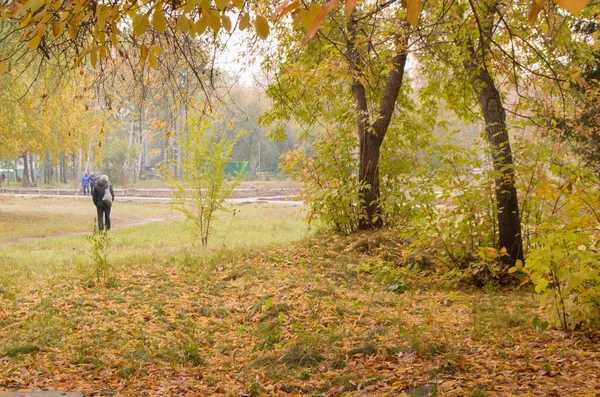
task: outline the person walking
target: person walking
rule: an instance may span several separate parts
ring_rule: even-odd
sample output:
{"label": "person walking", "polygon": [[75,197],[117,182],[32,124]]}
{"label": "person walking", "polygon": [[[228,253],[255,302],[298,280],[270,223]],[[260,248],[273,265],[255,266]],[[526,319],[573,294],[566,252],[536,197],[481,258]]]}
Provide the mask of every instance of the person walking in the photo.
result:
{"label": "person walking", "polygon": [[[92,198],[97,210],[98,227],[100,231],[104,231],[105,225],[107,232],[111,227],[110,216],[112,203],[114,200],[114,192],[112,187],[109,183],[109,179],[107,175],[102,175],[94,188],[92,188]],[[104,197],[107,190],[110,194],[110,200],[106,201]]]}
{"label": "person walking", "polygon": [[90,189],[92,189],[96,186],[97,182],[97,179],[94,173],[94,171],[91,171],[89,177],[89,183]]}
{"label": "person walking", "polygon": [[86,171],[84,174],[81,179],[81,183],[83,190],[84,196],[87,196],[90,192],[89,181],[89,177]]}

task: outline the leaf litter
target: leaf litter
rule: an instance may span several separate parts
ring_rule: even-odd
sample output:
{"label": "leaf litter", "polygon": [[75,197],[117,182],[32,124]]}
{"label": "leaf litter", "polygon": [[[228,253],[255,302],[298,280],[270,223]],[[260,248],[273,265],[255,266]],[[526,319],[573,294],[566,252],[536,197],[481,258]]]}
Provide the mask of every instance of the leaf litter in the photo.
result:
{"label": "leaf litter", "polygon": [[598,333],[566,333],[551,327],[541,330],[531,320],[547,317],[531,291],[492,288],[478,289],[454,284],[437,275],[433,266],[421,267],[407,253],[409,249],[389,235],[379,233],[356,237],[326,236],[218,262],[203,263],[189,256],[183,261],[140,263],[126,269],[115,266],[110,286],[87,286],[75,272],[17,290],[0,293],[0,390],[59,390],[80,392],[87,396],[283,396],[294,395],[337,396],[347,395],[408,396],[442,395],[447,396],[600,396],[600,349]]}

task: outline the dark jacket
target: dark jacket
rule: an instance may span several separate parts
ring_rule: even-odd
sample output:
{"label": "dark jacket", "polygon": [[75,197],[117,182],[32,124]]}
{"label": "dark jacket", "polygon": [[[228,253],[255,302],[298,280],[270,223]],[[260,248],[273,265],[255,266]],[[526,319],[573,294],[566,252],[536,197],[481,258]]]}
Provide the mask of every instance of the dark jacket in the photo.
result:
{"label": "dark jacket", "polygon": [[109,185],[107,181],[103,180],[99,180],[96,186],[92,190],[92,197],[93,201],[96,206],[107,206],[102,200],[106,190],[108,188],[112,196],[113,202],[115,197],[112,185]]}
{"label": "dark jacket", "polygon": [[89,182],[90,186],[95,187],[97,183],[97,179],[95,175],[90,175],[89,178]]}

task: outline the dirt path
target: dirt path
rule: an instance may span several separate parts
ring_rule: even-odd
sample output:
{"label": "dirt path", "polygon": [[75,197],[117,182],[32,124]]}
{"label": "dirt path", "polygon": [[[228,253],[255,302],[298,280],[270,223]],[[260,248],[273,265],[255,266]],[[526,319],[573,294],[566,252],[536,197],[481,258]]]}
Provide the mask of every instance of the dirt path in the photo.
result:
{"label": "dirt path", "polygon": [[[174,214],[143,219],[126,219],[122,222],[119,222],[116,229],[123,229],[136,226],[141,226],[165,221],[172,220],[183,219],[185,215],[177,213],[179,214]],[[66,232],[49,236],[31,237],[26,237],[14,238],[5,240],[6,243],[15,243],[40,240],[47,238],[67,237],[76,236],[82,236],[91,233],[88,231],[86,232]]]}

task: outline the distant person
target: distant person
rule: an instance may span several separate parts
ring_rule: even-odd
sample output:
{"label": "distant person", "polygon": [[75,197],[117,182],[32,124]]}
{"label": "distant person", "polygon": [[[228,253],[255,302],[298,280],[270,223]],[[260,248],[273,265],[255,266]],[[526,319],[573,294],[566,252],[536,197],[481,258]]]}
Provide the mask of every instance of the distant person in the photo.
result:
{"label": "distant person", "polygon": [[6,179],[6,176],[4,172],[1,174],[0,181],[0,185],[3,185]]}
{"label": "distant person", "polygon": [[[106,224],[106,230],[110,230],[111,227],[110,216],[112,201],[114,201],[114,192],[112,187],[109,183],[109,179],[107,175],[102,175],[97,183],[95,187],[92,188],[92,198],[95,205],[97,209],[97,213],[98,225],[100,231],[104,231],[104,227]],[[107,190],[110,192],[111,200],[111,204],[106,204],[103,200],[104,195]]]}
{"label": "distant person", "polygon": [[81,183],[83,190],[84,196],[87,196],[90,192],[90,184],[89,177],[86,171],[84,174],[81,179]]}
{"label": "distant person", "polygon": [[96,186],[97,182],[96,175],[95,177],[94,171],[91,171],[89,177],[89,183],[90,189],[92,189]]}

